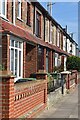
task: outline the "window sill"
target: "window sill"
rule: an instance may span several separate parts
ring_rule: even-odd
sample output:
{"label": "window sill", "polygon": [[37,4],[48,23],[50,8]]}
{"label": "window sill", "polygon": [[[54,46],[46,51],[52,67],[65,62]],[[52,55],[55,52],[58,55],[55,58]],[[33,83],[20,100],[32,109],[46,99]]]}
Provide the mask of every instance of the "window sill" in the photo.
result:
{"label": "window sill", "polygon": [[17,17],[18,20],[22,22],[24,21],[19,17]]}
{"label": "window sill", "polygon": [[28,25],[30,28],[31,26],[31,25],[27,23],[25,24]]}
{"label": "window sill", "polygon": [[39,36],[35,34],[35,36],[41,39],[41,36]]}
{"label": "window sill", "polygon": [[5,20],[9,22],[9,20],[4,16],[0,14],[0,17]]}

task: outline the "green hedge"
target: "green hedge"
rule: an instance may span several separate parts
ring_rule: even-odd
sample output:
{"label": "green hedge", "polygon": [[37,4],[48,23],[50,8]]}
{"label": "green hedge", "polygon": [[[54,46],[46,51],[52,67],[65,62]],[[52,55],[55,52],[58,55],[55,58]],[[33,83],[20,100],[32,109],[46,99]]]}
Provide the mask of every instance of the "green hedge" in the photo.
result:
{"label": "green hedge", "polygon": [[68,57],[67,62],[67,70],[76,70],[80,72],[80,58],[75,56],[70,56],[72,57]]}

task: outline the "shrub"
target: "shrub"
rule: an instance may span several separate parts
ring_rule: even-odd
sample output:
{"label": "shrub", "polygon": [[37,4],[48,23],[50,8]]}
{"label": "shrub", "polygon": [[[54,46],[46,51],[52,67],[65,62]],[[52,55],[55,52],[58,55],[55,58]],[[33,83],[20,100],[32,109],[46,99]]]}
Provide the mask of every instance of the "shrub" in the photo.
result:
{"label": "shrub", "polygon": [[0,64],[0,69],[1,71],[5,70],[5,68],[3,64]]}
{"label": "shrub", "polygon": [[62,64],[59,66],[55,66],[54,68],[54,72],[57,71],[55,72],[60,72],[64,71],[64,66]]}
{"label": "shrub", "polygon": [[47,73],[48,81],[48,82],[53,80],[53,78],[51,74],[49,73]]}
{"label": "shrub", "polygon": [[76,70],[80,72],[80,58],[75,56],[72,56],[67,58],[67,64],[66,62],[67,68],[67,70]]}

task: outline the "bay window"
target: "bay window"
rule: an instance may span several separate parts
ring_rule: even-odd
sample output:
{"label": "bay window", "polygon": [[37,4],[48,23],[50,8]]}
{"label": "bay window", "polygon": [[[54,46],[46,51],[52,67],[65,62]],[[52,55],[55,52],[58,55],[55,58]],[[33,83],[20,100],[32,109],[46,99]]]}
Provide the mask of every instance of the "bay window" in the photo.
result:
{"label": "bay window", "polygon": [[23,57],[22,55],[23,51],[23,43],[20,41],[13,39],[11,39],[10,42],[10,69],[16,77],[16,79],[22,78],[22,71]]}

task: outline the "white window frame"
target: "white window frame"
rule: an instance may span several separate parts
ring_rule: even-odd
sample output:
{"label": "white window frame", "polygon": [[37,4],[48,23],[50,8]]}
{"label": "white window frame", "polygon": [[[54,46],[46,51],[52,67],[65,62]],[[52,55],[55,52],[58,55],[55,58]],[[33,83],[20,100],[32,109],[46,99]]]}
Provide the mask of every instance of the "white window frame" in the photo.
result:
{"label": "white window frame", "polygon": [[[9,47],[10,51],[10,71],[11,69],[11,49],[14,49],[14,62],[13,73],[15,76],[15,50],[18,50],[18,60],[17,64],[18,62],[17,67],[17,77],[16,77],[14,82],[15,82],[19,79],[23,77],[23,41],[17,38],[13,37],[12,38],[11,36],[10,41],[13,40],[14,40],[14,47],[10,45]],[[19,76],[19,51],[21,51],[21,76]],[[21,48],[17,47],[15,47],[15,41],[21,42]]]}
{"label": "white window frame", "polygon": [[18,9],[19,7],[18,12],[18,16],[17,16],[20,20],[21,18],[21,0],[18,0]]}
{"label": "white window frame", "polygon": [[5,11],[5,14],[3,14],[2,9],[3,11],[2,6],[2,4],[3,0],[0,0],[0,16],[4,18],[6,18],[7,10],[7,0],[4,0],[5,4],[5,9],[4,7]]}

